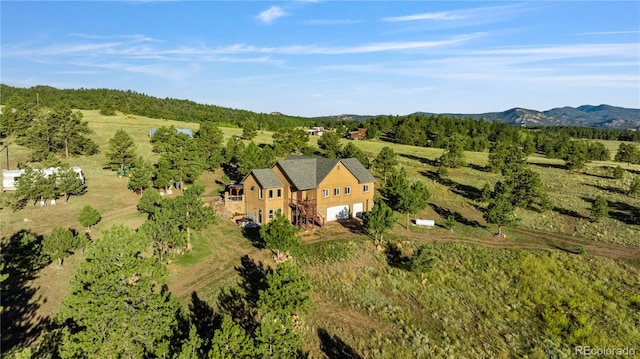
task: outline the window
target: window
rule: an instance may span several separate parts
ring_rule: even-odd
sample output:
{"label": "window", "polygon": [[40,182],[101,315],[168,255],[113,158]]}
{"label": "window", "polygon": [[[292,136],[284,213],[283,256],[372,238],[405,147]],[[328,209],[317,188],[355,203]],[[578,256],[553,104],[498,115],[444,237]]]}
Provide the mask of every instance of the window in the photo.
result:
{"label": "window", "polygon": [[273,189],[269,189],[268,194],[268,199],[273,199],[273,195],[274,195]]}
{"label": "window", "polygon": [[364,186],[363,184],[363,192],[369,192],[369,184],[365,184]]}
{"label": "window", "polygon": [[274,210],[272,209],[270,209],[268,213],[269,220],[272,220],[274,217]]}
{"label": "window", "polygon": [[350,186],[346,186],[345,189],[345,195],[349,195],[351,194],[351,190]]}
{"label": "window", "polygon": [[329,189],[324,189],[323,188],[322,193],[323,198],[329,197]]}
{"label": "window", "polygon": [[336,187],[335,189],[334,187],[334,196],[340,196],[340,187]]}
{"label": "window", "polygon": [[262,210],[258,210],[258,223],[262,223],[263,217],[262,219],[263,214]]}
{"label": "window", "polygon": [[259,199],[262,199],[263,197],[263,193],[262,188],[259,188],[258,191],[258,195]]}
{"label": "window", "polygon": [[275,197],[279,198],[282,198],[282,190],[283,189],[279,188],[277,190],[277,196]]}

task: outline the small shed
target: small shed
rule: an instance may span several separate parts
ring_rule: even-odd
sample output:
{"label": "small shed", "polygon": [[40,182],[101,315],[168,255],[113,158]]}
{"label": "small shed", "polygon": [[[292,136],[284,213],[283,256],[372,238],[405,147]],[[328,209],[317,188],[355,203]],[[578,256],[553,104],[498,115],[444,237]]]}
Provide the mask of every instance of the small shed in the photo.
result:
{"label": "small shed", "polygon": [[365,128],[358,128],[357,130],[353,131],[349,131],[346,135],[347,138],[351,140],[364,140],[366,137],[367,129]]}

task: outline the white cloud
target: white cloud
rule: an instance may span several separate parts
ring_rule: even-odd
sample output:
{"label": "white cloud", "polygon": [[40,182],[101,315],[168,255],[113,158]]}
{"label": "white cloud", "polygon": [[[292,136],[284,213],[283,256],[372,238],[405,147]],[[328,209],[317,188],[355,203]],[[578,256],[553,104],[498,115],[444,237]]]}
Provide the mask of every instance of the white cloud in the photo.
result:
{"label": "white cloud", "polygon": [[639,30],[631,30],[629,31],[611,31],[591,32],[587,32],[572,34],[575,35],[614,35],[635,34],[639,34],[640,32]]}
{"label": "white cloud", "polygon": [[269,24],[273,22],[275,20],[281,17],[288,15],[283,9],[277,6],[271,6],[270,8],[260,13],[257,17],[259,20],[265,23]]}
{"label": "white cloud", "polygon": [[389,22],[403,22],[408,21],[431,20],[455,20],[464,19],[466,16],[460,13],[448,12],[434,12],[430,13],[425,13],[394,17],[383,18],[382,21]]}

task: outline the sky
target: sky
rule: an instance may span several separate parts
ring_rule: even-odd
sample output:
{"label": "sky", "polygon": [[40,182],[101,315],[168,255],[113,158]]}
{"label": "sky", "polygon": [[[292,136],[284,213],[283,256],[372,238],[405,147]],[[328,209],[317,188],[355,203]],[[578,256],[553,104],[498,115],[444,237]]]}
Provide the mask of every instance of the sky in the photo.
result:
{"label": "sky", "polygon": [[485,113],[519,107],[542,111],[557,107],[606,104],[640,109],[640,1],[545,1],[523,2],[491,1],[251,1],[5,1],[0,1],[0,83],[20,87],[46,85],[58,88],[103,88],[129,90],[162,98],[169,97],[264,113],[277,112],[306,117],[345,114],[378,115],[404,115],[419,111],[438,113]]}

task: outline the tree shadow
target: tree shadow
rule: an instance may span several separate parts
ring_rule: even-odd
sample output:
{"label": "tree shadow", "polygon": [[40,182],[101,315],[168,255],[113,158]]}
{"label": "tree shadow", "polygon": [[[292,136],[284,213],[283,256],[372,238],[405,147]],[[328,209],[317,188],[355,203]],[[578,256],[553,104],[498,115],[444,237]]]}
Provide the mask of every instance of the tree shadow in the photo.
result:
{"label": "tree shadow", "polygon": [[50,318],[38,315],[39,304],[47,300],[36,294],[38,289],[30,286],[29,281],[35,279],[37,270],[49,263],[48,257],[41,255],[42,236],[38,236],[27,230],[20,230],[12,235],[2,250],[2,259],[5,266],[3,273],[9,276],[2,284],[2,304],[4,308],[2,314],[0,328],[2,334],[0,342],[3,352],[8,352],[19,346],[27,346],[33,343],[46,329],[51,323]]}
{"label": "tree shadow", "polygon": [[437,172],[431,171],[421,171],[420,174],[428,178],[449,188],[450,191],[463,197],[469,199],[473,201],[480,201],[482,198],[482,190],[472,186],[456,182],[448,178],[444,178],[439,176]]}
{"label": "tree shadow", "polygon": [[579,219],[585,219],[587,220],[591,218],[589,218],[584,216],[573,210],[563,208],[555,206],[551,210],[560,214],[572,217]]}
{"label": "tree shadow", "polygon": [[487,228],[476,220],[471,220],[463,216],[459,213],[432,203],[428,205],[440,216],[445,219],[451,216],[455,219],[457,223],[460,223],[464,225],[481,228]]}
{"label": "tree shadow", "polygon": [[608,201],[609,209],[610,207],[609,216],[612,218],[622,222],[626,224],[633,225],[640,225],[640,208],[628,204],[623,202],[615,201]]}
{"label": "tree shadow", "polygon": [[620,194],[625,194],[627,193],[623,190],[617,187],[609,186],[604,186],[593,184],[588,184],[588,183],[585,185],[599,189],[603,191]]}
{"label": "tree shadow", "polygon": [[318,328],[317,333],[320,340],[320,348],[325,354],[329,359],[360,359],[362,358],[355,350],[336,335],[330,335],[326,330],[322,328]]}
{"label": "tree shadow", "polygon": [[566,169],[567,169],[566,165],[564,164],[546,163],[532,162],[528,162],[528,164],[540,167],[547,168]]}
{"label": "tree shadow", "polygon": [[430,160],[430,159],[409,154],[399,154],[400,157],[403,157],[408,159],[417,161],[421,163],[426,164],[433,166],[438,166],[437,160]]}
{"label": "tree shadow", "polygon": [[352,233],[358,234],[362,234],[365,233],[364,227],[362,221],[358,219],[354,218],[351,218],[347,219],[343,219],[336,221],[340,224],[345,228],[349,230]]}
{"label": "tree shadow", "polygon": [[386,259],[389,266],[401,269],[406,269],[408,265],[409,261],[408,257],[403,255],[401,250],[397,243],[387,243],[385,250]]}
{"label": "tree shadow", "polygon": [[199,298],[198,294],[194,291],[191,295],[191,302],[189,305],[189,322],[194,325],[199,336],[199,337],[203,339],[203,344],[202,348],[205,353],[209,352],[211,345],[211,338],[213,338],[214,332],[217,329],[221,328],[222,319],[221,315],[215,313],[212,307],[205,301]]}
{"label": "tree shadow", "polygon": [[258,227],[246,227],[242,229],[242,234],[245,238],[249,240],[253,246],[259,249],[263,249],[267,246],[264,240],[260,235],[260,228]]}
{"label": "tree shadow", "polygon": [[475,170],[482,172],[489,172],[486,166],[480,166],[472,163],[468,163],[467,166],[468,167]]}

